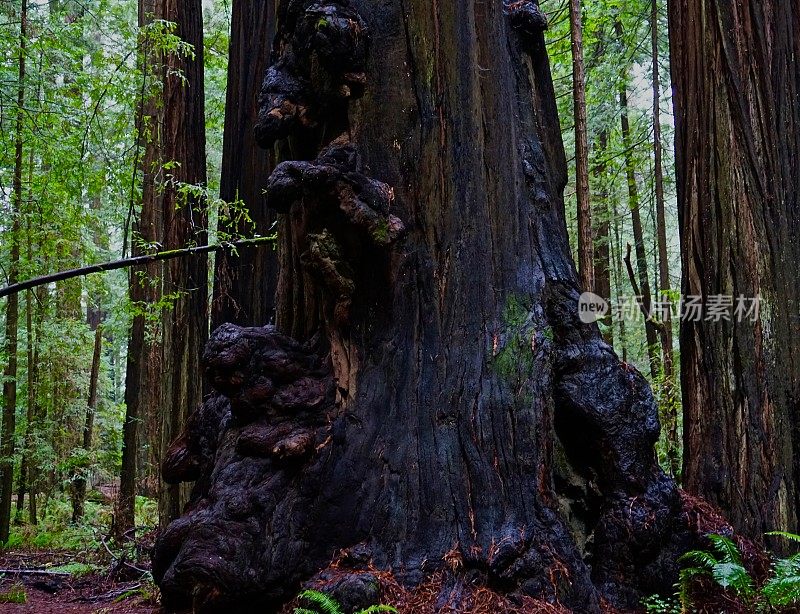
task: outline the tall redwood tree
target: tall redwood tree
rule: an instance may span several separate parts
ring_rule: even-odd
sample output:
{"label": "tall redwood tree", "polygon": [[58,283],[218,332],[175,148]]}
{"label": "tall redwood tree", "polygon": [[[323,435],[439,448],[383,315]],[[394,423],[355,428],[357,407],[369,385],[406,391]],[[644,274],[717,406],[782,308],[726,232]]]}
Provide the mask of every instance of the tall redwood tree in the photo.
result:
{"label": "tall redwood tree", "polygon": [[[264,192],[272,166],[270,152],[256,146],[254,129],[258,116],[258,97],[264,72],[268,64],[275,25],[275,1],[233,0],[231,28],[220,197],[232,206],[223,213],[221,229],[228,233],[265,236],[274,231],[275,214],[267,208]],[[213,325],[231,322],[243,325],[265,325],[274,319],[277,254],[270,246],[256,249],[244,249],[236,253],[224,252],[217,255],[212,316]],[[241,217],[243,209],[253,223],[245,223]]]}
{"label": "tall redwood tree", "polygon": [[685,294],[702,296],[707,305],[727,296],[763,299],[757,317],[744,313],[729,318],[684,322],[681,337],[685,447],[685,481],[688,488],[722,507],[738,528],[757,538],[766,530],[798,530],[800,457],[797,453],[800,387],[800,332],[798,270],[800,247],[796,238],[800,221],[800,62],[800,5],[778,0],[744,0],[736,3],[707,0],[678,0],[670,3],[672,66],[676,110],[678,185]]}
{"label": "tall redwood tree", "polygon": [[624,606],[635,607],[642,592],[671,591],[677,554],[690,544],[678,491],[657,467],[653,449],[659,430],[652,394],[641,375],[619,361],[594,325],[582,325],[578,316],[578,282],[568,243],[562,195],[567,171],[543,37],[544,17],[533,2],[390,0],[379,4],[358,0],[280,2],[274,56],[261,92],[257,139],[268,148],[279,142],[281,160],[268,181],[267,202],[280,216],[277,327],[245,328],[226,324],[213,335],[204,355],[206,373],[216,392],[193,417],[163,463],[167,481],[197,481],[185,514],[159,536],[153,571],[168,609],[194,604],[196,611],[273,611],[339,554],[350,583],[370,562],[411,584],[440,569],[456,582],[464,576],[500,591],[557,600],[582,612],[598,612],[600,595]]}

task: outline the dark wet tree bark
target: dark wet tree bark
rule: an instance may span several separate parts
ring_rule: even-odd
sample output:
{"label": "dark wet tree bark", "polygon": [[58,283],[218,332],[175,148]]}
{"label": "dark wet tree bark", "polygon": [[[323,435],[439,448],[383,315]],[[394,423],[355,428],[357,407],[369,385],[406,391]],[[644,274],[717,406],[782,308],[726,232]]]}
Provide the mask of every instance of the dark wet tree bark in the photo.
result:
{"label": "dark wet tree bark", "polygon": [[[237,208],[222,211],[224,219],[219,228],[224,233],[266,236],[274,231],[275,215],[267,206],[264,192],[272,166],[272,153],[256,146],[254,130],[258,115],[258,96],[263,75],[268,65],[275,24],[275,0],[256,2],[249,0],[234,0],[232,7],[231,28],[220,196],[224,201],[245,208],[253,224],[237,223]],[[212,327],[228,322],[244,325],[263,325],[273,321],[277,278],[277,252],[269,245],[257,249],[217,254],[212,312]]]}
{"label": "dark wet tree bark", "polygon": [[683,294],[702,296],[707,304],[715,295],[763,297],[759,317],[712,321],[683,321],[681,336],[685,457],[684,472],[686,487],[724,508],[737,528],[757,538],[766,530],[798,530],[800,458],[798,451],[798,399],[800,395],[800,336],[797,227],[800,222],[798,195],[800,191],[800,65],[796,60],[800,51],[800,11],[796,3],[773,0],[726,2],[679,0],[670,4],[670,35],[674,55],[672,67],[677,123],[678,194],[684,270]]}
{"label": "dark wet tree bark", "polygon": [[280,4],[274,61],[263,84],[257,138],[266,147],[282,141],[285,158],[268,180],[268,204],[281,215],[277,327],[247,328],[225,325],[214,334],[204,354],[205,371],[216,392],[191,419],[164,459],[164,476],[169,482],[197,481],[188,507],[157,540],[153,571],[168,610],[193,604],[197,611],[273,611],[338,554],[354,575],[372,562],[408,583],[440,570],[449,570],[447,589],[466,577],[500,591],[555,599],[582,612],[599,612],[599,596],[634,607],[642,592],[671,591],[678,553],[689,544],[678,490],[658,469],[653,449],[660,428],[652,395],[642,375],[620,363],[595,326],[580,324],[577,307],[579,284],[568,243],[562,195],[567,170],[543,38],[544,17],[533,3],[395,1],[381,3],[307,0]]}

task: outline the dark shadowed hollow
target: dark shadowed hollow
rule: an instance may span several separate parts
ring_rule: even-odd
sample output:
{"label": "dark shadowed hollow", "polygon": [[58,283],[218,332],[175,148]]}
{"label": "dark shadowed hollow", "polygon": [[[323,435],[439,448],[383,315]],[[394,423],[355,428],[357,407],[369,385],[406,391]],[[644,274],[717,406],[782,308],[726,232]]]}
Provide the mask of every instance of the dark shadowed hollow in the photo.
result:
{"label": "dark shadowed hollow", "polygon": [[153,570],[168,610],[194,605],[198,611],[275,611],[338,556],[355,575],[373,565],[410,586],[444,570],[450,583],[475,582],[504,594],[536,596],[584,612],[598,612],[601,597],[621,606],[635,606],[642,594],[669,590],[677,575],[676,557],[695,542],[677,487],[658,468],[653,449],[660,428],[653,396],[642,375],[620,362],[595,327],[578,321],[578,280],[568,244],[562,195],[567,168],[543,37],[544,18],[532,2],[397,0],[291,0],[276,8],[277,34],[261,97],[257,139],[264,147],[277,147],[279,163],[267,183],[267,204],[280,215],[276,327],[245,329],[226,324],[214,334],[203,359],[214,392],[171,448],[163,470],[168,481],[196,481],[191,503],[158,540]]}

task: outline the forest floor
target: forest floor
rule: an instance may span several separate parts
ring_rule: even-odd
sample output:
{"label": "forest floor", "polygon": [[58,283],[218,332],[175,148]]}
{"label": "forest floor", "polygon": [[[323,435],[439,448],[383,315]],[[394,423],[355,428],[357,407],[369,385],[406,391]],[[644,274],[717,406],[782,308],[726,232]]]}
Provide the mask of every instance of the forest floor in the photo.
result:
{"label": "forest floor", "polygon": [[75,552],[61,551],[23,550],[5,550],[0,555],[0,612],[12,614],[22,613],[39,614],[111,614],[151,614],[158,610],[154,587],[146,578],[137,579],[111,572],[92,563]]}

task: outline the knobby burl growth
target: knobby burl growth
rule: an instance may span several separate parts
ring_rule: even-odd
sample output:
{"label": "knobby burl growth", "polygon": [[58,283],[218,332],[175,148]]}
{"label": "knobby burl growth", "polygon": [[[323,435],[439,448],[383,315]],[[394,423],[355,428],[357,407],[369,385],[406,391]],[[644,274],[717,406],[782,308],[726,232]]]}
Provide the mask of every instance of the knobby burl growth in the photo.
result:
{"label": "knobby burl growth", "polygon": [[[438,573],[446,579],[429,608],[462,607],[474,585],[561,603],[581,612],[597,612],[602,596],[622,606],[635,606],[642,593],[669,592],[677,574],[676,557],[695,543],[698,523],[690,523],[675,484],[659,470],[653,449],[660,428],[651,391],[640,374],[622,364],[594,327],[579,322],[577,282],[566,235],[562,196],[565,168],[542,33],[547,21],[533,2],[502,3],[471,0],[441,6],[428,0],[282,1],[273,61],[262,88],[258,140],[267,147],[277,143],[283,158],[268,183],[268,204],[281,214],[277,327],[243,328],[227,325],[216,331],[204,354],[205,371],[214,390],[168,453],[163,470],[166,480],[196,482],[186,513],[160,536],[154,553],[154,574],[168,610],[193,605],[197,611],[277,611],[305,581],[317,582],[354,607],[380,598],[369,568],[391,569],[396,579],[413,586]],[[325,570],[337,557],[336,574]]]}

